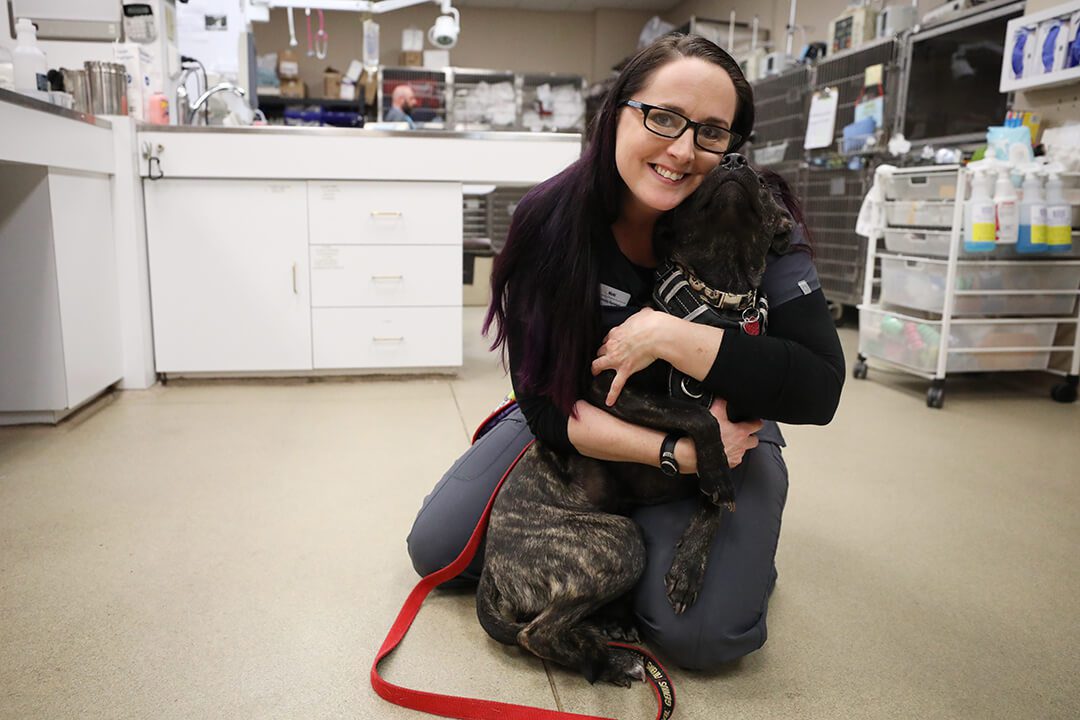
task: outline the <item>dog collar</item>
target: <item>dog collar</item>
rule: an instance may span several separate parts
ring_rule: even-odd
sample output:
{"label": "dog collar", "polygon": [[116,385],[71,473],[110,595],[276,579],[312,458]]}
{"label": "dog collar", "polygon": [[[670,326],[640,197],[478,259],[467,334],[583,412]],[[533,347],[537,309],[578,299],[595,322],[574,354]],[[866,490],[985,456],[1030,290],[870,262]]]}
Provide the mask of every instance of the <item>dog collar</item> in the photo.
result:
{"label": "dog collar", "polygon": [[756,303],[757,293],[755,289],[746,293],[738,294],[720,291],[710,287],[684,267],[676,265],[683,273],[687,282],[694,291],[700,295],[705,302],[719,309],[728,310],[745,310],[752,307]]}

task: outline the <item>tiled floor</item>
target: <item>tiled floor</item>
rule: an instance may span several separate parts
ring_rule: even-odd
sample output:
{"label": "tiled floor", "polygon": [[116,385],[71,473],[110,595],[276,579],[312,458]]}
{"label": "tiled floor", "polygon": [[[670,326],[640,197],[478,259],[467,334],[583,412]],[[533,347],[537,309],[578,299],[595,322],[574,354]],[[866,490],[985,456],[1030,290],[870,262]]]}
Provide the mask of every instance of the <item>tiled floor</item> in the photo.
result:
{"label": "tiled floor", "polygon": [[[368,674],[373,655],[415,580],[403,542],[424,494],[466,446],[472,428],[504,394],[508,381],[478,335],[480,311],[467,309],[466,366],[452,379],[180,383],[109,396],[55,428],[0,429],[0,718],[406,718],[422,716],[384,703],[369,689]],[[943,411],[924,407],[924,381],[872,369],[869,381],[848,381],[839,415],[829,428],[786,427],[792,481],[777,563],[780,577],[769,616],[770,640],[763,650],[718,673],[703,675],[672,669],[682,720],[812,718],[1080,718],[1080,407],[1047,400],[1047,375],[953,379]],[[383,666],[386,677],[404,685],[633,720],[656,714],[651,691],[599,687],[493,643],[478,626],[469,593],[432,595],[400,650]],[[844,329],[843,339],[852,353],[856,334]]]}

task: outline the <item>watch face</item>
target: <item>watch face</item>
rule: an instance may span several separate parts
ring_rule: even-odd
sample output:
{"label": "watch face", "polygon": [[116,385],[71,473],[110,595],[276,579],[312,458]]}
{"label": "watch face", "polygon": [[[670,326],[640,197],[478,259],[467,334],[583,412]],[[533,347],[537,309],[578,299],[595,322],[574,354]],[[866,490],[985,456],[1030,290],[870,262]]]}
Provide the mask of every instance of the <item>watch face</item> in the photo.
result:
{"label": "watch face", "polygon": [[678,466],[673,459],[665,457],[660,460],[660,468],[665,475],[672,476],[679,474]]}

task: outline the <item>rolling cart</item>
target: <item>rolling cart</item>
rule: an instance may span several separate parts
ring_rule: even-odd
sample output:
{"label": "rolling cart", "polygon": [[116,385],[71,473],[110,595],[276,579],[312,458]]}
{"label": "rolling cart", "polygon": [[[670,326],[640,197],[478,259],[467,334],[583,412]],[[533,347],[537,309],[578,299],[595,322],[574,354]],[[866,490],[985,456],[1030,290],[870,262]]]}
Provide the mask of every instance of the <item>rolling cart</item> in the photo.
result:
{"label": "rolling cart", "polygon": [[[1020,255],[1011,246],[1000,246],[991,253],[966,253],[963,248],[963,211],[971,172],[956,165],[897,170],[886,184],[885,252],[878,253],[872,242],[866,253],[863,298],[859,308],[859,353],[852,375],[865,380],[871,359],[930,380],[925,401],[930,408],[943,407],[947,373],[1040,370],[1064,375],[1066,380],[1052,389],[1051,397],[1058,402],[1075,402],[1080,368],[1080,333],[1074,332],[1071,344],[1054,344],[1061,328],[1080,328],[1077,298],[1080,294],[1080,260],[1073,255]],[[879,258],[881,265],[881,302],[873,302],[872,269]],[[1068,371],[1050,369],[1051,353],[1069,353]]]}

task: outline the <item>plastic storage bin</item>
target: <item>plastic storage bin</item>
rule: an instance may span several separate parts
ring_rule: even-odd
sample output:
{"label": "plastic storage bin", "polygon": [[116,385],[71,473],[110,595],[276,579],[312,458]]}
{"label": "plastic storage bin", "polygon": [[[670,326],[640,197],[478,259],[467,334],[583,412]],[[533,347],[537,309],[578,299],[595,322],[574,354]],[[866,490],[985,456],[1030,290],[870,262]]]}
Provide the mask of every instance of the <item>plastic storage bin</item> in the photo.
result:
{"label": "plastic storage bin", "polygon": [[[951,350],[946,367],[947,372],[975,372],[1029,370],[1046,370],[1051,351],[964,352],[964,349],[1019,347],[1035,348],[1052,346],[1058,324],[1051,322],[1034,323],[1019,321],[1015,323],[987,324],[951,324],[948,346]],[[859,351],[862,355],[883,359],[925,373],[936,372],[942,322],[881,308],[861,307],[859,321]]]}
{"label": "plastic storage bin", "polygon": [[[947,261],[926,260],[881,256],[881,302],[939,314],[944,311],[944,303],[948,265]],[[957,266],[956,290],[1077,290],[1080,285],[1080,266],[1041,266],[1037,263],[989,264],[980,263]],[[1043,315],[1072,315],[1077,295],[956,295],[953,312],[955,316],[1002,315],[1038,316]]]}
{"label": "plastic storage bin", "polygon": [[885,206],[886,219],[889,226],[900,227],[951,228],[953,220],[955,203],[951,201],[919,200],[911,201],[886,201]]}
{"label": "plastic storage bin", "polygon": [[884,184],[885,196],[887,200],[954,200],[957,180],[957,171],[949,172],[943,172],[920,174],[895,173]]}

